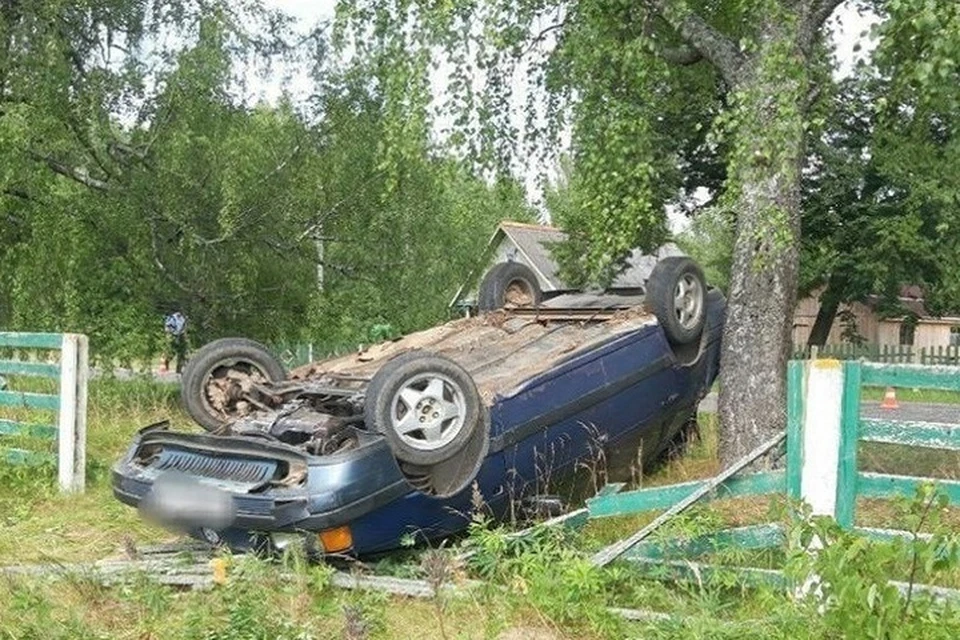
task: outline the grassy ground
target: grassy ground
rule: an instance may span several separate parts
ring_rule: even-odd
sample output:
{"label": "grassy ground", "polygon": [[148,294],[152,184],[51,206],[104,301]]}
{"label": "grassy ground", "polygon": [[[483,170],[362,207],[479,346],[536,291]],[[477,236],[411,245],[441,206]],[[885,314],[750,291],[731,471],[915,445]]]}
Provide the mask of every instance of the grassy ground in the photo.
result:
{"label": "grassy ground", "polygon": [[[50,467],[20,467],[0,466],[0,523],[4,528],[4,535],[0,536],[0,564],[31,562],[53,559],[63,562],[97,559],[113,553],[128,540],[138,543],[150,543],[172,538],[170,534],[142,522],[135,511],[114,500],[110,488],[110,466],[125,450],[136,430],[151,423],[170,418],[184,427],[190,422],[178,407],[175,387],[143,380],[126,382],[111,380],[96,380],[91,383],[88,419],[87,470],[87,491],[81,495],[61,495],[55,487],[55,471]],[[33,450],[52,449],[51,442],[13,441],[9,443]],[[7,412],[6,416],[20,419],[49,420],[48,416],[29,416]],[[34,390],[43,391],[34,384]]]}
{"label": "grassy ground", "polygon": [[[259,561],[235,562],[226,585],[206,592],[181,591],[137,577],[124,584],[107,588],[76,574],[60,580],[0,577],[0,638],[497,638],[505,640],[567,638],[801,638],[840,637],[828,619],[777,593],[738,587],[735,583],[666,584],[637,578],[624,565],[597,572],[584,561],[587,554],[640,528],[656,513],[594,520],[575,535],[552,534],[513,544],[496,529],[478,527],[468,539],[479,551],[472,565],[463,567],[446,554],[420,550],[384,558],[375,567],[399,575],[430,578],[438,573],[430,558],[441,558],[441,582],[451,582],[465,576],[485,579],[490,587],[463,596],[428,600],[413,600],[330,588],[326,567],[301,567],[285,579],[274,565]],[[123,547],[169,541],[176,537],[141,521],[135,512],[111,496],[109,470],[138,428],[166,418],[185,428],[189,423],[178,407],[175,387],[146,381],[122,382],[99,379],[92,384],[89,420],[87,492],[81,496],[61,496],[56,490],[53,468],[0,468],[0,564],[91,561],[118,554]],[[716,422],[711,416],[702,416],[701,438],[644,475],[642,485],[653,486],[712,476],[718,472]],[[678,526],[719,528],[783,518],[783,500],[742,499],[721,501],[694,508]],[[958,460],[875,446],[861,451],[864,468],[918,474],[920,467],[942,477],[960,477]],[[858,522],[901,527],[902,511],[884,501],[861,502]],[[674,620],[630,624],[606,612],[608,605],[672,613]],[[784,554],[733,559],[758,566],[777,566]],[[960,623],[933,617],[948,634],[943,638],[960,636]],[[904,619],[900,625],[918,637],[937,637]],[[960,585],[959,572],[948,574],[944,584]]]}

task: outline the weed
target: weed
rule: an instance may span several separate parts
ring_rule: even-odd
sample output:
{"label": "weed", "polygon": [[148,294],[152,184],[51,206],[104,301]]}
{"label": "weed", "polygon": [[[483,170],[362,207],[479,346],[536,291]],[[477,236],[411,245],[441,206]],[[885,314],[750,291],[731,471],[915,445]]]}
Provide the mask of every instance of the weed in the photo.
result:
{"label": "weed", "polygon": [[[940,521],[940,514],[947,505],[946,497],[936,492],[932,485],[922,485],[913,500],[900,503],[901,521],[907,528],[908,536],[889,542],[877,542],[841,529],[831,518],[811,517],[801,511],[790,537],[795,543],[788,564],[788,573],[797,583],[810,585],[799,605],[822,616],[823,624],[845,636],[887,640],[903,638],[953,638],[960,632],[960,614],[948,604],[941,603],[917,587],[918,580],[931,581],[960,566],[960,537]],[[906,580],[905,590],[889,581],[898,576]],[[922,530],[930,531],[930,535],[921,535]]]}
{"label": "weed", "polygon": [[431,600],[434,606],[441,636],[445,640],[447,636],[445,621],[448,598],[447,588],[453,580],[457,571],[457,567],[453,555],[443,548],[427,550],[423,555],[421,561],[421,566],[427,582],[430,586],[432,593]]}

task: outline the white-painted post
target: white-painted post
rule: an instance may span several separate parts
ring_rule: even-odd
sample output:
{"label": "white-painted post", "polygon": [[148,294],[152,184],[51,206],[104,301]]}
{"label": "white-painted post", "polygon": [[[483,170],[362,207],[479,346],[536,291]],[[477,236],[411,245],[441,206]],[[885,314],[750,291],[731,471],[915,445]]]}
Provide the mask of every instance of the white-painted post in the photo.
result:
{"label": "white-painted post", "polygon": [[[839,480],[844,370],[842,361],[831,359],[816,359],[808,361],[802,432],[802,460],[800,476],[800,496],[811,507],[812,515],[836,517],[837,491]],[[803,597],[812,593],[819,599],[822,595],[819,576],[815,574],[809,576],[796,592],[797,597]],[[822,548],[822,541],[814,536],[807,550],[813,554]]]}
{"label": "white-painted post", "polygon": [[85,492],[86,448],[87,414],[87,404],[88,396],[87,389],[89,373],[89,342],[86,335],[78,335],[78,352],[76,417],[74,468],[74,492]]}
{"label": "white-painted post", "polygon": [[84,490],[85,476],[86,385],[87,369],[87,341],[85,336],[74,334],[63,334],[61,352],[58,428],[58,479],[61,492],[80,492]]}
{"label": "white-painted post", "polygon": [[830,359],[810,360],[807,372],[806,395],[804,402],[803,438],[801,476],[801,498],[811,506],[813,515],[824,515],[835,516],[836,510],[841,430],[843,383],[843,367],[841,361]]}

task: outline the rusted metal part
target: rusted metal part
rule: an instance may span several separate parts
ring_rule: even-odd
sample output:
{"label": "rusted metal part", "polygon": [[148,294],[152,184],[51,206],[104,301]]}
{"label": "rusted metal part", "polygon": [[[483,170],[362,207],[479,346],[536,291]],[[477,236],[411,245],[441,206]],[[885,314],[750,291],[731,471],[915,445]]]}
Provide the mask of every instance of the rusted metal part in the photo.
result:
{"label": "rusted metal part", "polygon": [[590,322],[594,321],[599,322],[609,320],[615,317],[620,310],[618,309],[603,309],[551,308],[540,307],[538,308],[519,308],[512,311],[514,315],[554,321],[561,320],[578,320]]}

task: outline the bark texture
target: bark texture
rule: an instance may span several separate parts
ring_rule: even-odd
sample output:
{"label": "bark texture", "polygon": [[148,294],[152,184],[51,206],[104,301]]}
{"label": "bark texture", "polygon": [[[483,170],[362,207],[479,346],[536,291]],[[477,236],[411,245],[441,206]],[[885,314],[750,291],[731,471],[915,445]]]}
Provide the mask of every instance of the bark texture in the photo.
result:
{"label": "bark texture", "polygon": [[801,166],[804,155],[806,115],[810,99],[811,55],[823,24],[842,0],[771,0],[755,10],[759,36],[750,48],[741,47],[683,4],[674,0],[645,0],[646,4],[676,30],[699,54],[717,68],[730,89],[734,111],[731,129],[731,159],[728,168],[728,186],[737,218],[737,226],[721,364],[720,419],[720,458],[725,467],[785,428],[785,370],[789,353],[793,314],[796,302],[799,258]]}
{"label": "bark texture", "polygon": [[737,84],[740,122],[734,135],[736,182],[740,189],[736,200],[737,228],[722,354],[719,412],[721,424],[720,459],[726,466],[785,428],[785,370],[789,352],[793,310],[796,304],[800,223],[800,171],[804,150],[804,101],[807,71],[793,35],[772,19],[764,25],[764,47],[752,57],[750,68]]}
{"label": "bark texture", "polygon": [[816,318],[807,342],[808,346],[824,346],[830,333],[840,305],[840,296],[837,292],[836,277],[832,276],[828,282],[827,286],[821,294],[819,300],[820,304]]}

